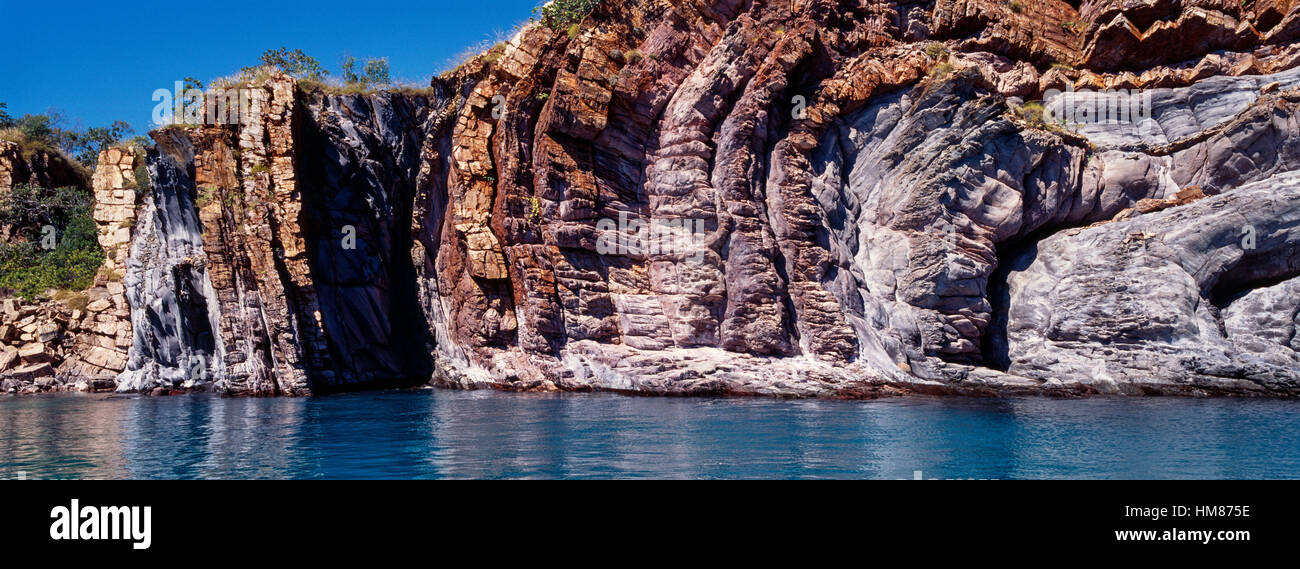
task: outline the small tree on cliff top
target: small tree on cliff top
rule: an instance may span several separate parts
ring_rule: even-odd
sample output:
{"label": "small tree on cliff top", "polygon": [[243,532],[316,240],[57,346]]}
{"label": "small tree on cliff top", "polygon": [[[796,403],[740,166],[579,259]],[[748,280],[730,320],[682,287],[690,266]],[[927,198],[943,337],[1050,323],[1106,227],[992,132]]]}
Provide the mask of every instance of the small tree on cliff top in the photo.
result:
{"label": "small tree on cliff top", "polygon": [[[286,74],[299,79],[319,80],[328,73],[315,58],[308,56],[300,49],[289,50],[285,47],[265,51],[259,59],[262,67],[268,67],[277,69]],[[255,72],[257,67],[244,68],[246,72]]]}
{"label": "small tree on cliff top", "polygon": [[100,152],[119,143],[134,133],[133,128],[124,121],[119,120],[114,122],[108,127],[92,127],[82,132],[72,132],[68,133],[69,140],[77,160],[92,167],[96,164]]}
{"label": "small tree on cliff top", "polygon": [[355,57],[346,56],[341,65],[344,82],[348,87],[356,87],[362,90],[368,90],[378,87],[382,87],[391,84],[390,70],[387,58],[367,59],[358,72],[358,61]]}

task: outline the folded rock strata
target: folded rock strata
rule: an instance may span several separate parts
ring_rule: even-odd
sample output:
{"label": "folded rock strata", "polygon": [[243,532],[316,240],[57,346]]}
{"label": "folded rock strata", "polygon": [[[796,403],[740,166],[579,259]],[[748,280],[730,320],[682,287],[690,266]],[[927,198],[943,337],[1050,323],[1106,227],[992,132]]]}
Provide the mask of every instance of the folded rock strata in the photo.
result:
{"label": "folded rock strata", "polygon": [[[142,199],[125,268],[134,339],[120,389],[193,386],[250,394],[296,394],[417,383],[524,390],[614,390],[639,393],[867,397],[896,393],[1133,393],[1297,395],[1296,314],[1300,83],[1297,2],[1188,0],[994,2],[990,0],[768,2],[648,0],[602,3],[573,33],[530,24],[502,48],[473,59],[419,93],[326,94],[280,76],[251,87],[258,109],[246,125],[164,129],[148,157],[153,190]],[[1123,122],[1045,120],[1033,100],[1052,112],[1089,104],[1092,89],[1140,89],[1141,112]],[[1254,231],[1254,250],[1239,247],[1245,226]]]}

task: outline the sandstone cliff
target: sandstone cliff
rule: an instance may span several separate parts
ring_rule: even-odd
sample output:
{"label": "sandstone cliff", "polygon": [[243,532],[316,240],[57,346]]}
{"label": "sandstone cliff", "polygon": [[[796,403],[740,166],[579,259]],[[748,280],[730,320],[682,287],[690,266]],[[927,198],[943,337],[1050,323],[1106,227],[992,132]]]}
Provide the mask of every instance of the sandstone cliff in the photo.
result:
{"label": "sandstone cliff", "polygon": [[[242,125],[159,130],[147,158],[153,189],[142,197],[124,264],[133,339],[120,389],[193,387],[252,394],[303,394],[371,386],[432,383],[462,387],[862,397],[893,393],[1147,393],[1295,395],[1300,392],[1297,279],[1300,274],[1300,45],[1300,3],[1290,0],[788,1],[773,2],[648,0],[602,3],[572,31],[531,24],[502,48],[474,59],[419,93],[324,94],[278,76],[255,86],[256,118]],[[1043,111],[1090,105],[1089,89],[1134,89],[1143,109],[1123,121],[1095,120],[1096,110],[1058,122]]]}

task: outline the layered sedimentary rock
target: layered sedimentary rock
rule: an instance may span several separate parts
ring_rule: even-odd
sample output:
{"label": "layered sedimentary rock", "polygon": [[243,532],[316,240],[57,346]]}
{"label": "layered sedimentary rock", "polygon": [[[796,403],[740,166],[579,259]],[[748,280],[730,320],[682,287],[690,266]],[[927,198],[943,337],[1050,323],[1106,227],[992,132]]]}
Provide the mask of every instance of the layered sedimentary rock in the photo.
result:
{"label": "layered sedimentary rock", "polygon": [[[865,397],[891,393],[1147,393],[1296,395],[1294,286],[1300,147],[1297,2],[1191,0],[992,2],[987,0],[732,2],[650,0],[602,4],[571,31],[538,23],[418,92],[335,95],[303,89],[284,76],[251,86],[258,107],[245,125],[160,130],[149,157],[152,185],[137,220],[126,276],[135,335],[123,389],[202,385],[237,393],[290,394],[423,382],[465,387]],[[1248,226],[1255,249],[1239,246]]]}
{"label": "layered sedimentary rock", "polygon": [[136,331],[129,366],[121,381],[122,389],[201,387],[246,394],[299,394],[364,385],[406,384],[427,381],[432,369],[427,327],[418,305],[409,221],[425,138],[421,125],[431,106],[425,98],[388,94],[321,99],[304,96],[287,77],[248,87],[253,105],[244,124],[164,129],[153,134],[158,144],[149,157],[153,191],[145,197],[126,271]]}

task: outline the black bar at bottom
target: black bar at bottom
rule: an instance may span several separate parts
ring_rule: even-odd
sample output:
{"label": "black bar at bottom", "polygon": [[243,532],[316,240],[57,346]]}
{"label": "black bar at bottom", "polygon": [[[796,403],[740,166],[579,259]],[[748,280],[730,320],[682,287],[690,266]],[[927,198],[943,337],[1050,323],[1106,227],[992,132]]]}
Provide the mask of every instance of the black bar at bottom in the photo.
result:
{"label": "black bar at bottom", "polygon": [[[711,547],[824,549],[828,544],[915,549],[1015,548],[1022,544],[1082,553],[1243,552],[1286,549],[1295,541],[1294,495],[1277,482],[1058,482],[932,481],[825,482],[794,486],[769,482],[707,483],[666,482],[566,484],[562,483],[388,482],[318,481],[292,482],[209,481],[6,481],[0,484],[4,512],[0,534],[18,551],[65,556],[91,555],[103,559],[199,557],[208,559],[261,560],[264,550],[300,558],[346,551],[404,553],[428,557],[430,545],[480,546],[493,556],[528,553],[538,557],[590,554],[580,544],[634,546],[649,555],[668,554],[667,544],[708,543]],[[124,525],[130,515],[131,535],[93,539],[100,526]],[[82,519],[75,530],[58,522],[75,514]]]}

